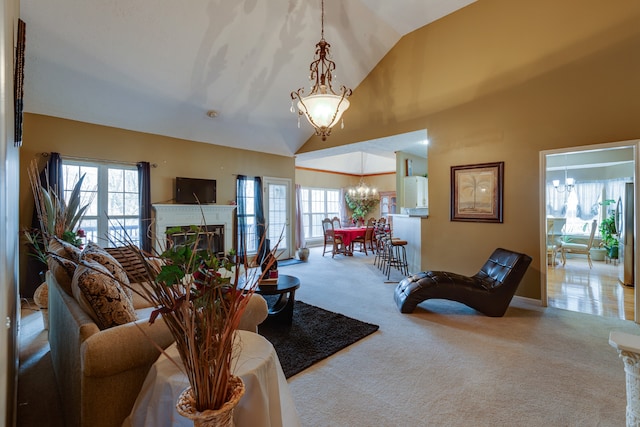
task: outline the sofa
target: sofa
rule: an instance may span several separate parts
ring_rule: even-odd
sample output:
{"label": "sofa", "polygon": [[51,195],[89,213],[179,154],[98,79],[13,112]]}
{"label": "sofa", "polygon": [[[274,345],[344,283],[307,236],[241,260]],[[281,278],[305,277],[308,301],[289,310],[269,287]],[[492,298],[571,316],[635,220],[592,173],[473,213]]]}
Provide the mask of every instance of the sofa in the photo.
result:
{"label": "sofa", "polygon": [[[148,318],[154,309],[142,298],[133,293],[131,300],[136,317],[130,321],[105,327],[91,310],[69,290],[69,281],[76,280],[83,261],[74,262],[67,252],[57,258],[55,254],[50,257],[47,279],[49,299],[49,340],[53,368],[63,409],[65,426],[102,427],[119,426],[129,414],[149,370],[160,354],[160,349],[164,349],[173,343],[172,335],[160,316],[152,325]],[[256,332],[258,326],[267,316],[267,304],[260,295],[253,295],[241,320],[240,328]],[[130,283],[133,289],[141,285]],[[117,320],[119,315],[114,314],[113,318]]]}

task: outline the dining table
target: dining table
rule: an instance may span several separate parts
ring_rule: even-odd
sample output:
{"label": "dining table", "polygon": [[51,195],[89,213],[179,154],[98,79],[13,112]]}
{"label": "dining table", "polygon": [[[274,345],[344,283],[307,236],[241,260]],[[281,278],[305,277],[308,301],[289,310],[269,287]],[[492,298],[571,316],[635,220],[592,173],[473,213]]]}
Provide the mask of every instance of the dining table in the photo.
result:
{"label": "dining table", "polygon": [[341,237],[343,243],[345,248],[351,248],[351,244],[354,239],[365,236],[367,228],[366,226],[361,226],[357,227],[334,228],[334,234]]}

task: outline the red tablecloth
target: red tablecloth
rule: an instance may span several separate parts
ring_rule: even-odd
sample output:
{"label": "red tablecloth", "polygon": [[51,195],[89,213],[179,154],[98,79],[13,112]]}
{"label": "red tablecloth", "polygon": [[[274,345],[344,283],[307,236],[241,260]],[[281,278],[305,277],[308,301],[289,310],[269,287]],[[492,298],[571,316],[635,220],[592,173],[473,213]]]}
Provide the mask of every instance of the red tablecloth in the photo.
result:
{"label": "red tablecloth", "polygon": [[334,229],[335,234],[341,237],[345,246],[345,247],[349,247],[352,241],[356,238],[360,237],[364,237],[366,232],[366,227],[351,227],[347,228],[338,228]]}

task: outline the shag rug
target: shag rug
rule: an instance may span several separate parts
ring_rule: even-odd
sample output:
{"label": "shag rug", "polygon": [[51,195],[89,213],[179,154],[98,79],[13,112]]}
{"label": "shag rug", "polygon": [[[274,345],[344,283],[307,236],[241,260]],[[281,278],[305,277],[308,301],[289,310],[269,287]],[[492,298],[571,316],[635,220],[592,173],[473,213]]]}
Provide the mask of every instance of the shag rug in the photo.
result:
{"label": "shag rug", "polygon": [[302,371],[317,362],[330,356],[378,330],[380,326],[367,323],[299,301],[295,301],[293,317],[293,323],[289,326],[267,321],[259,326],[259,333],[269,340],[273,345],[277,353],[285,375],[288,378]]}

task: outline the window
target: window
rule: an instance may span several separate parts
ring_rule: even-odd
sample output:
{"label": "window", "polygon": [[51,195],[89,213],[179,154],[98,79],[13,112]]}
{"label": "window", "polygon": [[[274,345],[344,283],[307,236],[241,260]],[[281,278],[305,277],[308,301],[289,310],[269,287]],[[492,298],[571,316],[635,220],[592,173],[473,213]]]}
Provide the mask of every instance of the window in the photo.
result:
{"label": "window", "polygon": [[[258,233],[256,225],[257,224],[255,204],[255,181],[252,179],[238,179],[238,190],[237,199],[238,207],[237,211],[238,221],[238,243],[241,247],[243,242],[246,254],[256,254],[258,247]],[[244,243],[242,235],[242,228],[244,228]]]}
{"label": "window", "polygon": [[332,218],[336,216],[340,217],[340,190],[336,189],[306,188],[301,188],[302,200],[302,208],[303,224],[305,236],[309,239],[319,238],[323,238],[323,231],[321,222],[325,218]]}
{"label": "window", "polygon": [[138,170],[135,166],[74,161],[63,159],[63,178],[65,199],[68,200],[73,186],[83,174],[85,175],[81,192],[81,199],[83,204],[90,202],[90,206],[87,210],[79,227],[86,232],[85,242],[92,241],[104,247],[113,246],[115,242],[132,241],[135,245],[140,245],[140,206]]}
{"label": "window", "polygon": [[562,187],[558,191],[551,183],[547,183],[547,216],[557,218],[567,218],[563,233],[571,235],[590,235],[590,223],[595,219],[599,221],[610,215],[615,206],[602,206],[603,200],[612,200],[617,201],[622,194],[625,182],[629,182],[630,178],[584,181],[576,182],[574,188],[569,192]]}

